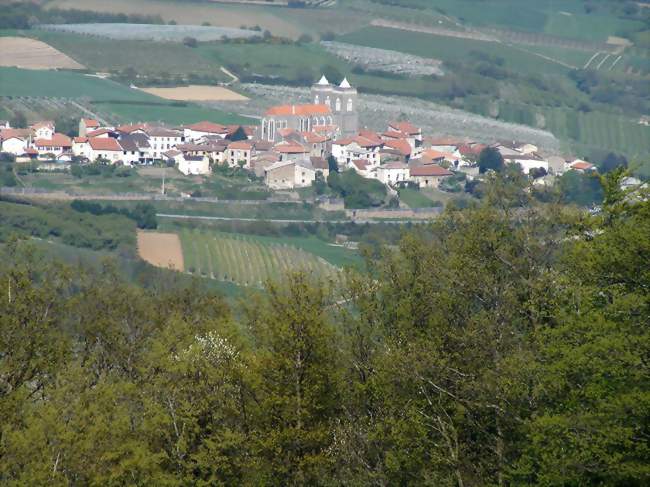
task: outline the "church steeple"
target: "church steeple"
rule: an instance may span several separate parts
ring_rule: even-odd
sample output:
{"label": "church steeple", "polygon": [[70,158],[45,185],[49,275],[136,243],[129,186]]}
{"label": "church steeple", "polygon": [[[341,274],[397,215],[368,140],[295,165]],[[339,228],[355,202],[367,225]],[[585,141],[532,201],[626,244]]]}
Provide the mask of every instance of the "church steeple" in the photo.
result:
{"label": "church steeple", "polygon": [[319,80],[317,84],[320,85],[328,85],[330,84],[325,75],[322,75],[321,79]]}

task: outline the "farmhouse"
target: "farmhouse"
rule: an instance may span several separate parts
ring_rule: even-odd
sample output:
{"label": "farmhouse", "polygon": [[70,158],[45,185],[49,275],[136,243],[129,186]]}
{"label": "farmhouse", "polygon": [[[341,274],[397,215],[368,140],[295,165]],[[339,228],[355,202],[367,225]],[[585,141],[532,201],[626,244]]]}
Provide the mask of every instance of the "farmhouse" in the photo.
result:
{"label": "farmhouse", "polygon": [[157,126],[148,126],[143,129],[145,134],[149,137],[150,152],[151,158],[155,160],[162,158],[162,153],[174,147],[183,142],[183,133],[179,131]]}
{"label": "farmhouse", "polygon": [[241,165],[246,168],[250,168],[252,155],[254,144],[248,141],[237,141],[229,144],[226,153],[226,160],[229,166],[234,167]]}
{"label": "farmhouse", "polygon": [[421,188],[426,188],[428,187],[437,188],[442,180],[454,174],[452,172],[440,166],[433,164],[429,165],[410,167],[410,179],[414,182]]}
{"label": "farmhouse", "polygon": [[278,162],[266,168],[265,173],[265,182],[271,189],[292,189],[296,187],[304,187],[312,185],[315,179],[316,171],[309,161],[303,160],[299,161],[290,160]]}
{"label": "farmhouse", "polygon": [[594,171],[596,169],[594,165],[586,161],[578,159],[576,159],[568,164],[568,169],[583,173],[585,172]]}

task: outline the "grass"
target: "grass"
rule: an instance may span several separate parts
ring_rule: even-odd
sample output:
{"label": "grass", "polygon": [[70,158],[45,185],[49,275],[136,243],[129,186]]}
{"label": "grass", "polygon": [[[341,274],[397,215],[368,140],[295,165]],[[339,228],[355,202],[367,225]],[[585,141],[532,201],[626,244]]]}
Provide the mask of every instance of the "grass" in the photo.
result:
{"label": "grass", "polygon": [[85,9],[97,11],[130,14],[159,15],[167,22],[174,21],[180,24],[190,24],[199,25],[206,21],[215,26],[233,27],[258,25],[263,29],[267,29],[276,35],[293,38],[297,38],[304,33],[314,35],[328,30],[339,31],[347,31],[356,28],[360,19],[350,17],[349,12],[336,9],[292,9],[258,5],[230,5],[212,2],[174,2],[162,0],[112,0],[108,2],[103,0],[54,0],[48,3],[48,7]]}
{"label": "grass", "polygon": [[421,190],[405,188],[399,190],[399,196],[401,201],[405,203],[411,208],[425,208],[432,207],[436,206],[433,200],[424,194]]}
{"label": "grass", "polygon": [[428,58],[433,58],[452,62],[472,57],[474,51],[502,58],[505,62],[505,67],[514,70],[543,74],[566,72],[568,68],[561,65],[529,54],[503,44],[466,39],[448,37],[396,29],[377,27],[368,27],[340,37],[339,41],[370,47],[385,49],[397,49],[406,53]]}
{"label": "grass", "polygon": [[205,232],[197,230],[183,230],[180,234],[186,268],[193,274],[247,286],[260,287],[270,279],[278,279],[286,272],[294,270],[305,270],[321,278],[332,278],[336,276],[336,268],[323,259],[296,246],[244,235]]}
{"label": "grass", "polygon": [[28,34],[56,48],[93,71],[122,71],[130,67],[136,69],[139,74],[156,76],[165,75],[176,76],[180,75],[185,76],[190,73],[197,75],[206,75],[218,81],[227,81],[231,79],[222,73],[218,65],[209,61],[196,50],[178,43],[166,42],[155,42],[124,40],[111,40],[65,33],[32,30]]}
{"label": "grass", "polygon": [[132,89],[110,80],[93,77],[74,72],[25,70],[14,68],[0,68],[0,96],[21,97],[58,97],[85,100],[95,105],[97,112],[109,114],[121,121],[161,121],[172,124],[187,123],[208,119],[218,123],[251,123],[250,119],[218,110],[205,108],[192,104],[174,103],[137,90]]}

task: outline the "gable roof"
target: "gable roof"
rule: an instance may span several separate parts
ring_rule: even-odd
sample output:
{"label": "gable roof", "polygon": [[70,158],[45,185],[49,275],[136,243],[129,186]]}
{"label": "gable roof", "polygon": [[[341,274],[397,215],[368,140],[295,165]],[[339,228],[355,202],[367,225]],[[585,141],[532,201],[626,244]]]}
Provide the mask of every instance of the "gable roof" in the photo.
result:
{"label": "gable roof", "polygon": [[250,150],[253,148],[253,144],[251,142],[247,141],[236,141],[229,144],[228,147],[229,150]]}
{"label": "gable roof", "polygon": [[327,160],[325,158],[321,157],[316,157],[312,156],[311,158],[310,156],[310,161],[313,168],[318,169],[329,169],[329,164]]}
{"label": "gable roof", "polygon": [[90,145],[93,150],[108,151],[121,151],[123,150],[121,146],[116,139],[110,138],[90,138],[88,141]]}
{"label": "gable roof", "polygon": [[12,138],[25,139],[32,135],[32,130],[28,128],[24,129],[9,128],[7,129],[0,129],[0,140],[7,140]]}
{"label": "gable roof", "polygon": [[86,118],[82,118],[82,122],[83,122],[86,128],[96,128],[100,126],[99,122],[97,120],[93,119]]}
{"label": "gable roof", "polygon": [[389,123],[389,129],[393,129],[396,131],[401,132],[408,135],[417,135],[421,133],[421,129],[406,121],[400,122]]}
{"label": "gable roof", "polygon": [[433,164],[430,165],[411,167],[410,172],[410,176],[437,176],[435,177],[450,176],[454,174],[446,169],[437,165]]}
{"label": "gable roof", "polygon": [[228,129],[226,126],[208,121],[203,121],[188,125],[184,128],[199,132],[220,134],[227,133]]}
{"label": "gable roof", "polygon": [[30,127],[35,130],[36,130],[40,128],[49,128],[53,130],[55,126],[54,122],[52,121],[40,121],[35,123]]}
{"label": "gable roof", "polygon": [[299,105],[282,105],[269,108],[266,112],[266,116],[281,116],[296,115],[300,116],[323,115],[328,115],[332,113],[330,109],[327,105],[321,104],[303,104]]}
{"label": "gable roof", "polygon": [[275,145],[274,150],[281,153],[303,153],[310,152],[305,147],[298,143],[290,142],[292,143],[280,143]]}
{"label": "gable roof", "polygon": [[359,159],[351,161],[354,166],[358,169],[361,170],[365,170],[369,164],[368,160],[362,159]]}
{"label": "gable roof", "polygon": [[51,139],[36,139],[34,143],[37,147],[72,147],[72,140],[67,136],[63,134],[55,133]]}
{"label": "gable roof", "polygon": [[396,150],[404,156],[409,156],[411,153],[411,146],[406,140],[402,139],[398,139],[396,140],[389,140],[384,143],[385,146]]}
{"label": "gable roof", "polygon": [[87,133],[88,138],[89,137],[96,137],[100,135],[104,135],[113,133],[113,131],[109,129],[103,128],[101,129],[95,130]]}

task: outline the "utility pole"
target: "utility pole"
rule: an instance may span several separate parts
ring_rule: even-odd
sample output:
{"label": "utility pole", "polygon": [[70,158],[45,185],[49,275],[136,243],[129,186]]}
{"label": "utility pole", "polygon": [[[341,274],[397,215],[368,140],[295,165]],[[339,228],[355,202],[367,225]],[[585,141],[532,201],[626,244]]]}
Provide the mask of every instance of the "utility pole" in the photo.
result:
{"label": "utility pole", "polygon": [[162,190],[161,192],[163,196],[165,193],[165,181],[166,167],[163,167],[163,171],[162,186]]}

